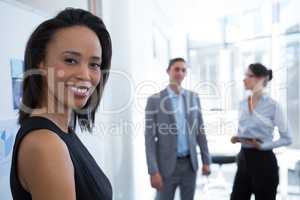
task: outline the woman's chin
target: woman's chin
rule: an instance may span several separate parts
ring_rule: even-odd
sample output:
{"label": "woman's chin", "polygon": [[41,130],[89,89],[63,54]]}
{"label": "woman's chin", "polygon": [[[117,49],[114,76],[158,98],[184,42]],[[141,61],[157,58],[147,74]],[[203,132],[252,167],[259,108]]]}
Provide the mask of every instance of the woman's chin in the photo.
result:
{"label": "woman's chin", "polygon": [[87,101],[79,101],[81,102],[77,102],[69,103],[69,106],[68,107],[74,110],[80,110],[86,105]]}

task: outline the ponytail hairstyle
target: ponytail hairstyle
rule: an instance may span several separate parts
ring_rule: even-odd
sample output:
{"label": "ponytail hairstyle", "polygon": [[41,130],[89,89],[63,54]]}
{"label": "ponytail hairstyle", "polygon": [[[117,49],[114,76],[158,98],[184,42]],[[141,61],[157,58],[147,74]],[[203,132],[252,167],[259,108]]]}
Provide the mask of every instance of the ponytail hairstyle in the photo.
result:
{"label": "ponytail hairstyle", "polygon": [[259,63],[254,63],[249,65],[249,68],[253,73],[256,77],[263,77],[265,78],[264,85],[265,86],[267,86],[267,83],[273,79],[273,73],[271,69],[267,69],[263,64]]}

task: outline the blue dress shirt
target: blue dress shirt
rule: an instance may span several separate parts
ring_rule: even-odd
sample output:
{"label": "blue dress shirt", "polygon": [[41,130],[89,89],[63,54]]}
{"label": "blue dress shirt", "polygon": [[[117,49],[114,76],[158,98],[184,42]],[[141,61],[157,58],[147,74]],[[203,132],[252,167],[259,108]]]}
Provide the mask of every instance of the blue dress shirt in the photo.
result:
{"label": "blue dress shirt", "polygon": [[[291,136],[291,131],[288,125],[287,119],[282,110],[281,106],[275,101],[271,98],[264,94],[263,95],[258,102],[252,113],[249,110],[248,101],[248,97],[240,103],[239,115],[238,136],[242,137],[251,138],[256,138],[260,139],[263,143],[261,145],[261,150],[269,150],[278,147],[283,146],[290,145],[292,141]],[[277,127],[280,135],[280,139],[273,141],[273,132],[275,127]],[[242,147],[251,148],[251,146],[242,143]]]}
{"label": "blue dress shirt", "polygon": [[186,115],[184,101],[183,97],[184,93],[184,89],[180,90],[179,94],[177,94],[169,87],[168,86],[168,91],[172,106],[174,112],[177,130],[177,156],[185,156],[189,154],[189,149],[188,140]]}

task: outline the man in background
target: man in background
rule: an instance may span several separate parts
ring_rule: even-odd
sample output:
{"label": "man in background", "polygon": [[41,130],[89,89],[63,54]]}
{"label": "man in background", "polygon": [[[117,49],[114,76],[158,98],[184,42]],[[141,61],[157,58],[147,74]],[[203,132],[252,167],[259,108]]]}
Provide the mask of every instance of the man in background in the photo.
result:
{"label": "man in background", "polygon": [[198,167],[198,163],[196,147],[198,143],[200,148],[202,161],[202,172],[205,176],[210,174],[210,159],[206,136],[204,130],[200,101],[198,95],[191,91],[182,88],[181,84],[185,77],[187,72],[186,61],[182,58],[175,58],[170,60],[167,70],[169,78],[169,85],[163,90],[158,93],[153,95],[148,98],[145,114],[145,143],[148,172],[150,176],[151,186],[158,190],[157,197],[158,200],[173,200],[176,188],[179,187],[181,196],[181,200],[193,200],[195,191],[196,179]]}

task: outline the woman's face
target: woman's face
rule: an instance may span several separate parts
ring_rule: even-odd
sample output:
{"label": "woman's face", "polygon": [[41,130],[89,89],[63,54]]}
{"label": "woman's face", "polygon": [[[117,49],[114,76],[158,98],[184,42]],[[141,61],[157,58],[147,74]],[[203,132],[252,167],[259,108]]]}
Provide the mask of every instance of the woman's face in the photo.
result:
{"label": "woman's face", "polygon": [[257,89],[257,91],[262,89],[263,87],[264,77],[259,77],[255,76],[253,72],[248,68],[245,74],[244,83],[245,89],[248,90],[256,91]]}
{"label": "woman's face", "polygon": [[88,28],[83,26],[72,26],[74,27],[65,28],[57,31],[52,39],[47,46],[45,60],[41,62],[40,67],[47,72],[45,88],[47,100],[46,101],[48,108],[52,105],[56,109],[66,108],[79,109],[85,105],[96,87],[99,83],[101,78],[101,68],[100,70],[102,50],[100,42],[96,34]]}

